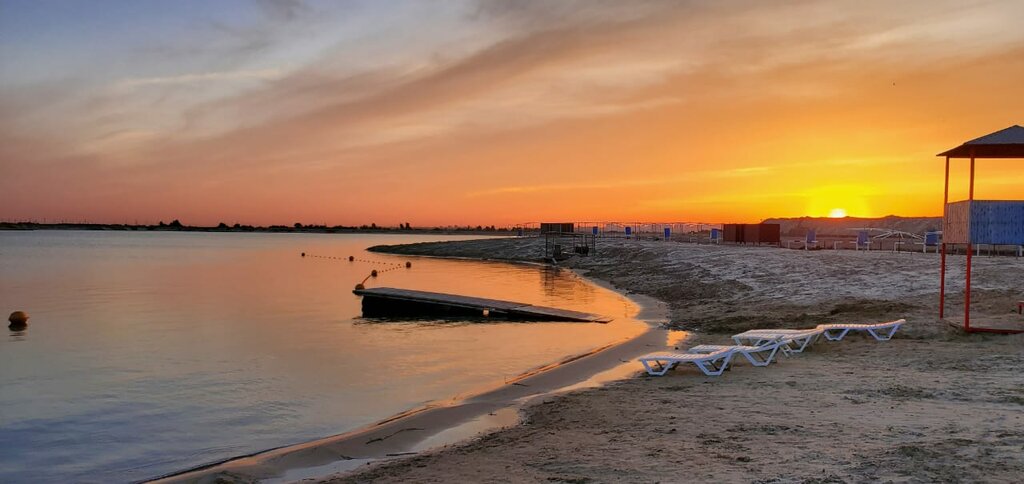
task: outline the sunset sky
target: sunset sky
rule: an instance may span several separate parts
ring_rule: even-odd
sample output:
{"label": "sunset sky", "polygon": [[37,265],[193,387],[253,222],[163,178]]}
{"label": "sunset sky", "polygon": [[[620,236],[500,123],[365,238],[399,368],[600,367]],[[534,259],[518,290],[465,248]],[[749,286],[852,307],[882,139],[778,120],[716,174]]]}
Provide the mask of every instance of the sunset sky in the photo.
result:
{"label": "sunset sky", "polygon": [[[187,224],[292,224],[502,224],[546,220],[747,222],[775,216],[824,216],[839,208],[854,216],[941,214],[943,161],[933,155],[971,139],[1024,121],[1024,1],[823,2],[545,1],[16,1],[0,0],[0,219],[149,223],[176,218]],[[978,198],[1024,199],[1024,161],[983,160],[978,171]],[[966,196],[966,161],[956,162],[954,200]]]}

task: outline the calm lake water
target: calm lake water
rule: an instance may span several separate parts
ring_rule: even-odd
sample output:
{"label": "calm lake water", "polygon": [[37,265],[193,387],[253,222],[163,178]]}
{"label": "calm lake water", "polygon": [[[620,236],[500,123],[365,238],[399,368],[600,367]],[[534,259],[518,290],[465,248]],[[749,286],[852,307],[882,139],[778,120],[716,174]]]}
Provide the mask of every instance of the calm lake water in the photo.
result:
{"label": "calm lake water", "polygon": [[[637,308],[625,298],[587,282],[567,271],[522,265],[390,256],[364,252],[371,245],[468,238],[448,236],[169,233],[39,231],[0,233],[0,312],[23,310],[32,315],[28,331],[6,333],[0,340],[0,482],[99,482],[136,481],[243,454],[351,430],[414,407],[481,389],[533,368],[643,332],[645,325],[631,318]],[[360,317],[360,301],[350,290],[374,268],[383,272],[366,286],[392,286],[506,299],[598,313],[616,318],[611,324],[368,320]],[[339,259],[300,257],[300,252]]]}

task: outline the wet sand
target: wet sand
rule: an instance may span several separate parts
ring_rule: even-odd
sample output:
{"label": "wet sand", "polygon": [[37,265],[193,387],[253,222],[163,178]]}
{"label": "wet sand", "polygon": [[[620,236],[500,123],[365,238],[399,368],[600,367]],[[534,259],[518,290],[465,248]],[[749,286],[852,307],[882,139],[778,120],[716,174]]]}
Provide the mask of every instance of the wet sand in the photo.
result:
{"label": "wet sand", "polygon": [[[599,256],[569,260],[564,264],[620,288],[666,301],[670,310],[669,327],[701,330],[688,344],[726,341],[729,334],[753,327],[798,327],[833,321],[862,322],[906,318],[909,322],[893,341],[881,342],[854,336],[839,342],[821,342],[810,351],[762,369],[740,362],[721,378],[707,377],[686,366],[660,378],[639,375],[597,388],[547,397],[525,409],[524,423],[465,442],[418,455],[365,465],[358,472],[336,475],[325,482],[674,482],[697,481],[744,482],[1019,482],[1024,463],[1024,336],[964,335],[937,319],[938,263],[936,254],[839,251],[793,251],[769,248],[699,246],[666,242],[599,241]],[[1015,301],[1024,298],[1024,259],[976,257],[974,279],[975,320],[1013,321]],[[535,261],[542,248],[535,239],[507,239],[393,247],[387,251],[413,254]],[[950,294],[962,292],[962,257],[954,257],[947,285]],[[950,297],[948,310],[958,315],[961,296]]]}
{"label": "wet sand", "polygon": [[442,435],[455,429],[464,438],[488,430],[517,423],[519,419],[515,413],[524,402],[536,396],[578,388],[592,387],[611,380],[620,379],[632,372],[628,361],[665,341],[665,331],[653,329],[637,337],[542,367],[509,381],[498,387],[468,398],[439,403],[407,412],[362,429],[313,441],[271,450],[186,472],[155,481],[164,483],[195,482],[249,482],[280,479],[288,482],[305,475],[320,476],[334,472],[347,470],[369,461],[413,454],[418,450],[458,440]]}

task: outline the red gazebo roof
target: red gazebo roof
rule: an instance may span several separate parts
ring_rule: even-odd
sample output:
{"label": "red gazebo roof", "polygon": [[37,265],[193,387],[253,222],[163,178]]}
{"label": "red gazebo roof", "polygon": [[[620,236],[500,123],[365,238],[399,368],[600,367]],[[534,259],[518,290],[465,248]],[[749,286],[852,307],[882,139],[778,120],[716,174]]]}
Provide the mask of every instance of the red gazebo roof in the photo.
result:
{"label": "red gazebo roof", "polygon": [[1024,127],[1015,125],[999,131],[968,141],[957,147],[936,155],[954,158],[1024,158]]}

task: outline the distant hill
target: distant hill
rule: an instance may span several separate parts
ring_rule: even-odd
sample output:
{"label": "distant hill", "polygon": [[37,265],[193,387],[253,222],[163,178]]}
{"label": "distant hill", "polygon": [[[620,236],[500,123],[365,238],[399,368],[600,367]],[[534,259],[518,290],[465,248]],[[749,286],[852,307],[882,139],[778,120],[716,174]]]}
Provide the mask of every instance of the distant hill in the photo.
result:
{"label": "distant hill", "polygon": [[813,217],[787,218],[775,218],[767,219],[762,223],[776,223],[781,225],[781,232],[783,236],[802,236],[806,234],[807,229],[815,229],[818,235],[855,235],[855,228],[874,228],[896,230],[918,234],[933,230],[941,230],[942,222],[942,217],[911,217],[887,216],[879,218],[861,218],[853,217],[835,218]]}

